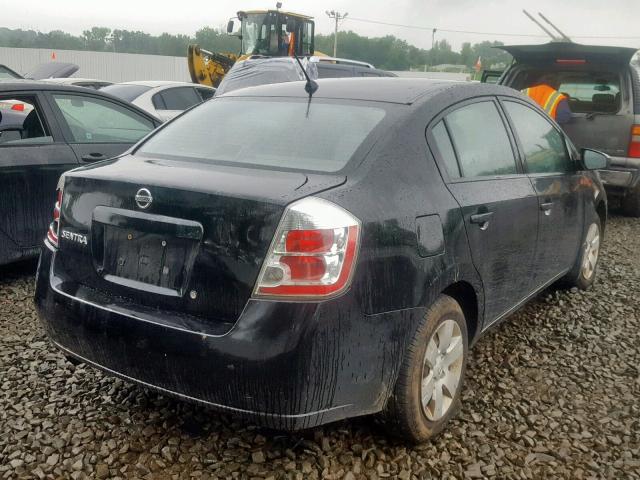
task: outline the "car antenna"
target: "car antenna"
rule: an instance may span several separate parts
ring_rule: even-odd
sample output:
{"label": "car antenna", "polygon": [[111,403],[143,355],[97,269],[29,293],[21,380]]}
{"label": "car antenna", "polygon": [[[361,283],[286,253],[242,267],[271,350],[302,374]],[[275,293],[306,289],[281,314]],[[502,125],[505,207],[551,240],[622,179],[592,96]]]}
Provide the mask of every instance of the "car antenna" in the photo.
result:
{"label": "car antenna", "polygon": [[317,91],[319,87],[317,83],[310,78],[306,70],[303,66],[300,59],[295,53],[293,55],[298,63],[306,79],[305,90],[309,95],[310,99],[313,94]]}
{"label": "car antenna", "polygon": [[306,70],[303,66],[300,59],[295,53],[293,55],[298,63],[306,79],[305,90],[309,96],[309,104],[313,94],[317,91],[319,87],[318,83],[310,78]]}

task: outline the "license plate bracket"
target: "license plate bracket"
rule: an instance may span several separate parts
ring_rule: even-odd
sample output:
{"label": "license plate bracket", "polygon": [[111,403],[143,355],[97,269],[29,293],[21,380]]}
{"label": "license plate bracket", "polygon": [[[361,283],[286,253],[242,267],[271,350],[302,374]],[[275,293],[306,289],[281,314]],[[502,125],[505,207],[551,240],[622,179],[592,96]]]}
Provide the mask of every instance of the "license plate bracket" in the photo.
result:
{"label": "license plate bracket", "polygon": [[185,291],[202,236],[203,229],[200,223],[176,218],[106,207],[98,207],[94,210],[92,228],[92,247],[95,266],[98,273],[106,280],[123,286],[157,294],[181,297]]}

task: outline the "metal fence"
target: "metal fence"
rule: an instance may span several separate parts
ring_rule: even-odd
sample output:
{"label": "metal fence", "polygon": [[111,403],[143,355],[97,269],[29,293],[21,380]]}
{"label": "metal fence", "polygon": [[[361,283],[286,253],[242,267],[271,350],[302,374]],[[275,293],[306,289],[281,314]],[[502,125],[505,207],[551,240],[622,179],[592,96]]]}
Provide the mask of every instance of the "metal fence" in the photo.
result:
{"label": "metal fence", "polygon": [[28,72],[39,64],[51,61],[54,54],[57,61],[75,63],[81,68],[73,76],[98,79],[114,82],[119,82],[139,80],[159,80],[190,81],[186,58],[186,49],[184,57],[177,57],[107,52],[97,52],[66,50],[58,50],[0,47],[0,63],[5,65],[22,74]]}

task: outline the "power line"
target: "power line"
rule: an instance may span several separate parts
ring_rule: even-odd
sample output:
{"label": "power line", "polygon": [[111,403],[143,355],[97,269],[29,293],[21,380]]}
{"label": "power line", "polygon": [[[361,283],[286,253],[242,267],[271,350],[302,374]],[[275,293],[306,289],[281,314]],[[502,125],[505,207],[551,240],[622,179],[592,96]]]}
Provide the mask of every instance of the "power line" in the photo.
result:
{"label": "power line", "polygon": [[[448,29],[430,26],[421,26],[395,23],[385,22],[349,16],[349,20],[366,23],[415,29],[419,30],[432,31],[436,29],[441,32],[468,34],[492,36],[515,37],[544,38],[549,38],[545,35],[535,34],[509,33],[473,31]],[[575,38],[596,39],[636,39],[640,40],[640,36],[603,36],[591,35],[577,36],[571,35]]]}

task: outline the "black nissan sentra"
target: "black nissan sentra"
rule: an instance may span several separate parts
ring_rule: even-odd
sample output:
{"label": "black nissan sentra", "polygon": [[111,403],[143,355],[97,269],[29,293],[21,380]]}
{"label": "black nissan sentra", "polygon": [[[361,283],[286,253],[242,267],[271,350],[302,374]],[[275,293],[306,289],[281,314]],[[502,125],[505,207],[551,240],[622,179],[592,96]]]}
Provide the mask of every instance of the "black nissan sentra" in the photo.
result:
{"label": "black nissan sentra", "polygon": [[420,442],[439,432],[458,408],[470,347],[481,334],[553,282],[585,289],[593,284],[606,217],[606,196],[594,169],[605,167],[607,156],[591,150],[577,151],[561,131],[540,109],[516,91],[496,86],[395,79],[319,80],[319,90],[309,99],[303,81],[237,90],[200,105],[156,131],[123,156],[68,172],[61,178],[52,221],[40,261],[36,295],[37,306],[49,336],[66,355],[133,382],[252,419],[259,424],[284,429],[304,429],[347,417],[378,413],[390,431]]}

